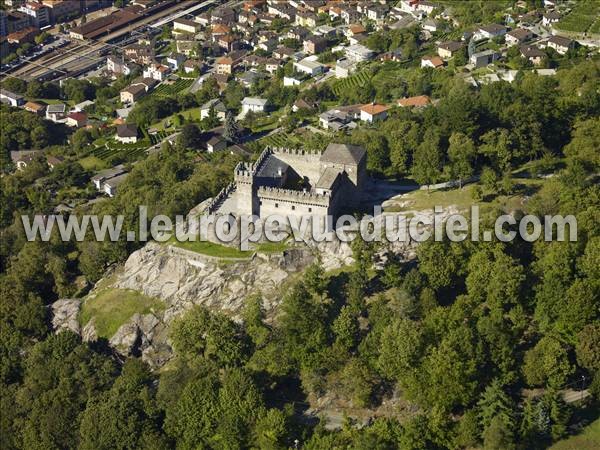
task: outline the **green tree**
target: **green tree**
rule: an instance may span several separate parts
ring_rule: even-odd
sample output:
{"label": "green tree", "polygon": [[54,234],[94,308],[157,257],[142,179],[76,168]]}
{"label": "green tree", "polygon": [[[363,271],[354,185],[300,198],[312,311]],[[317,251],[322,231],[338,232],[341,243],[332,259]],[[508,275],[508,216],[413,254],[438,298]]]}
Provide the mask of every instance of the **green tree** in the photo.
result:
{"label": "green tree", "polygon": [[528,385],[533,386],[541,386],[545,385],[556,388],[562,387],[574,370],[569,360],[568,353],[563,344],[558,340],[550,336],[545,336],[531,349],[526,352],[524,358],[523,374]]}
{"label": "green tree", "polygon": [[145,448],[164,449],[168,448],[167,442],[160,429],[160,411],[156,405],[152,385],[152,377],[148,369],[142,361],[135,359],[126,361],[122,372],[108,392],[89,402],[82,416],[80,431],[80,443],[79,448],[86,450],[99,449],[130,449]]}
{"label": "green tree", "polygon": [[490,424],[483,432],[484,450],[510,450],[515,448],[515,445],[513,441],[513,436],[508,427],[499,416],[493,418]]}
{"label": "green tree", "polygon": [[596,323],[589,323],[578,333],[577,338],[576,350],[577,360],[580,365],[593,373],[600,371],[600,324]]}
{"label": "green tree", "polygon": [[463,181],[473,175],[474,169],[473,164],[476,154],[476,150],[473,141],[469,137],[462,133],[455,133],[450,136],[449,142],[448,155],[451,164],[450,169],[451,177],[454,179],[458,179],[460,188],[462,188]]}
{"label": "green tree", "polygon": [[223,133],[223,137],[230,143],[237,143],[239,139],[240,135],[240,131],[239,126],[236,121],[231,111],[228,110],[225,117]]}
{"label": "green tree", "polygon": [[414,160],[412,170],[414,179],[419,183],[428,185],[428,193],[430,185],[438,181],[441,174],[442,154],[440,148],[440,143],[439,136],[434,133],[430,133],[424,137],[423,141],[417,148],[414,155]]}
{"label": "green tree", "polygon": [[348,351],[352,350],[357,343],[359,338],[359,327],[357,318],[349,306],[346,305],[342,307],[339,315],[334,321],[332,325],[332,330],[336,338],[336,344],[342,349]]}
{"label": "green tree", "polygon": [[183,358],[192,359],[199,357],[214,361],[221,366],[233,366],[241,364],[247,357],[247,342],[239,325],[220,313],[212,313],[202,307],[195,307],[174,323],[171,330],[171,337],[175,351]]}

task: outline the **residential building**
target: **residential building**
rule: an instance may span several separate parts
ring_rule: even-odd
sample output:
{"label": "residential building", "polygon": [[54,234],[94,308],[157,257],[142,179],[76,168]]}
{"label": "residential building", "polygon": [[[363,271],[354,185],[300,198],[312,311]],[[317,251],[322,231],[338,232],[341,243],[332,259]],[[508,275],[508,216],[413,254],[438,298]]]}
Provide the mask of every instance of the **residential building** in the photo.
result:
{"label": "residential building", "polygon": [[123,124],[117,126],[117,133],[115,139],[122,143],[136,143],[138,139],[138,131],[136,126],[132,124]]}
{"label": "residential building", "polygon": [[224,121],[226,114],[227,110],[224,104],[220,99],[212,99],[207,102],[200,107],[200,121],[210,116],[211,109],[213,110],[219,120]]}
{"label": "residential building", "polygon": [[132,104],[134,103],[146,94],[147,90],[146,86],[143,84],[133,84],[120,91],[120,99],[123,104]]}
{"label": "residential building", "polygon": [[273,73],[278,72],[277,71],[281,65],[281,61],[273,58],[269,58],[265,63],[265,70],[270,73],[273,74]]}
{"label": "residential building", "polygon": [[522,46],[520,49],[521,56],[525,58],[536,66],[542,64],[543,60],[546,56],[546,54],[535,46]]}
{"label": "residential building", "polygon": [[316,102],[310,102],[306,100],[302,99],[301,99],[296,100],[296,101],[292,107],[292,112],[297,112],[302,109],[310,111],[313,111],[317,109],[318,105]]}
{"label": "residential building", "polygon": [[56,123],[61,121],[64,119],[66,112],[66,106],[62,102],[57,104],[53,104],[47,106],[45,115],[47,120],[50,120]]}
{"label": "residential building", "polygon": [[372,103],[363,106],[360,110],[360,120],[371,123],[382,120],[385,120],[387,117],[387,112],[389,108],[385,105]]}
{"label": "residential building", "polygon": [[494,62],[500,58],[501,54],[495,51],[490,49],[472,54],[470,58],[470,62],[475,68],[484,67]]}
{"label": "residential building", "polygon": [[329,110],[319,115],[319,120],[321,127],[328,130],[337,131],[356,128],[357,124],[353,121],[360,119],[361,113],[360,108],[364,105],[353,105],[355,106],[343,107],[339,107],[335,109]]}
{"label": "residential building", "polygon": [[132,44],[124,48],[123,51],[125,58],[131,61],[141,65],[148,65],[154,63],[154,47],[151,45],[140,44],[139,43],[135,44]]}
{"label": "residential building", "polygon": [[242,110],[242,114],[246,114],[249,112],[262,113],[266,112],[267,99],[256,98],[252,97],[246,97],[241,101]]}
{"label": "residential building", "polygon": [[435,9],[440,7],[440,5],[426,0],[421,0],[423,1],[418,1],[414,3],[414,10],[417,11],[422,12],[426,14],[431,14],[434,10]]}
{"label": "residential building", "polygon": [[424,95],[409,97],[397,100],[397,102],[399,107],[417,108],[421,108],[431,104],[431,100],[428,96]]}
{"label": "residential building", "polygon": [[30,17],[30,23],[38,28],[45,27],[52,24],[50,13],[50,9],[45,5],[41,3],[30,1],[19,7],[18,11],[22,12]]}
{"label": "residential building", "polygon": [[510,46],[518,45],[529,40],[533,38],[533,33],[526,29],[521,28],[517,28],[507,33],[505,39],[506,44]]}
{"label": "residential building", "polygon": [[208,154],[209,153],[213,153],[218,151],[223,150],[227,147],[227,141],[223,138],[220,136],[213,136],[212,138],[208,140],[206,144]]}
{"label": "residential building", "polygon": [[108,169],[102,170],[96,173],[91,179],[91,181],[94,185],[96,189],[100,191],[104,191],[104,183],[109,180],[127,173],[125,169],[124,165],[120,164],[116,166]]}
{"label": "residential building", "polygon": [[173,21],[173,35],[179,36],[185,34],[189,34],[194,35],[199,32],[201,28],[200,24],[194,21],[182,18],[178,18]]}
{"label": "residential building", "polygon": [[9,11],[6,15],[6,33],[8,34],[16,32],[24,29],[30,27],[30,21],[29,16],[23,13],[16,11]]}
{"label": "residential building", "polygon": [[146,68],[143,72],[143,78],[151,78],[161,82],[165,80],[168,76],[170,72],[170,67],[160,64],[152,64]]}
{"label": "residential building", "polygon": [[131,74],[134,66],[130,63],[125,63],[122,57],[112,55],[107,57],[107,70],[115,75],[123,75],[127,76]]}
{"label": "residential building", "polygon": [[317,54],[323,52],[327,47],[327,41],[325,38],[318,36],[311,36],[304,40],[303,45],[304,52],[308,54]]}
{"label": "residential building", "polygon": [[432,68],[436,69],[444,67],[444,61],[438,56],[424,56],[421,60],[421,68]]}
{"label": "residential building", "polygon": [[354,62],[361,62],[369,60],[374,57],[374,52],[368,48],[360,44],[356,44],[350,46],[345,49],[345,55],[348,60]]}
{"label": "residential building", "polygon": [[436,21],[432,19],[427,19],[422,22],[422,29],[430,33],[434,33],[437,31],[438,25]]}
{"label": "residential building", "polygon": [[8,35],[6,39],[9,44],[21,45],[25,43],[33,43],[36,36],[40,34],[39,28],[33,27],[29,27],[13,32]]}
{"label": "residential building", "polygon": [[335,70],[335,74],[336,78],[346,78],[356,71],[357,65],[356,61],[351,61],[347,59],[341,59],[336,62]]}
{"label": "residential building", "polygon": [[487,39],[491,39],[506,35],[507,28],[503,26],[496,23],[485,26],[479,27],[474,34],[475,40]]}
{"label": "residential building", "polygon": [[166,61],[170,68],[175,71],[179,70],[187,58],[183,55],[178,53],[172,53],[167,57]]}
{"label": "residential building", "polygon": [[217,74],[225,74],[229,75],[233,73],[233,62],[232,58],[225,56],[221,57],[216,60],[216,70]]}
{"label": "residential building", "polygon": [[215,23],[230,24],[234,23],[236,20],[236,14],[235,10],[229,7],[221,7],[214,9],[211,13],[211,23]]}
{"label": "residential building", "polygon": [[376,2],[371,2],[369,7],[367,9],[367,18],[370,20],[376,21],[384,19],[389,10],[387,6],[382,4],[374,3]]}
{"label": "residential building", "polygon": [[113,177],[107,180],[103,184],[103,190],[108,196],[113,197],[117,192],[118,187],[125,181],[129,174],[124,172],[123,174]]}
{"label": "residential building", "polygon": [[308,57],[300,61],[293,63],[294,69],[299,72],[305,73],[311,76],[315,76],[316,75],[324,72],[326,67],[322,64],[317,61],[316,58]]}
{"label": "residential building", "polygon": [[40,103],[29,101],[24,104],[24,109],[37,115],[42,115],[46,109],[46,105]]}
{"label": "residential building", "polygon": [[317,17],[314,13],[307,11],[301,11],[296,14],[295,20],[295,24],[298,25],[307,27],[312,28],[316,27],[317,23]]}
{"label": "residential building", "polygon": [[196,70],[200,73],[201,73],[204,67],[204,62],[198,59],[189,59],[183,64],[184,72],[187,74],[194,72]]}
{"label": "residential building", "polygon": [[49,8],[51,21],[54,23],[66,21],[79,15],[81,11],[82,4],[78,1],[68,0],[43,0],[42,4]]}
{"label": "residential building", "polygon": [[67,126],[75,128],[80,128],[87,125],[88,118],[86,112],[73,112],[67,116],[65,122]]}
{"label": "residential building", "polygon": [[565,37],[556,35],[547,40],[547,47],[554,49],[558,53],[562,55],[566,54],[569,50],[575,48],[575,41]]}
{"label": "residential building", "polygon": [[438,45],[438,54],[441,58],[448,59],[453,57],[457,53],[463,49],[464,45],[462,42],[454,41],[450,41],[446,42],[443,42]]}
{"label": "residential building", "polygon": [[16,107],[22,106],[25,102],[24,97],[20,95],[4,89],[0,89],[0,102],[8,104],[11,106]]}
{"label": "residential building", "polygon": [[558,12],[554,11],[548,11],[543,14],[542,19],[542,25],[547,27],[553,25],[551,24],[557,23],[561,19],[561,15]]}
{"label": "residential building", "polygon": [[363,34],[367,32],[363,25],[359,24],[350,24],[344,31],[344,35],[348,38],[355,36],[359,34]]}

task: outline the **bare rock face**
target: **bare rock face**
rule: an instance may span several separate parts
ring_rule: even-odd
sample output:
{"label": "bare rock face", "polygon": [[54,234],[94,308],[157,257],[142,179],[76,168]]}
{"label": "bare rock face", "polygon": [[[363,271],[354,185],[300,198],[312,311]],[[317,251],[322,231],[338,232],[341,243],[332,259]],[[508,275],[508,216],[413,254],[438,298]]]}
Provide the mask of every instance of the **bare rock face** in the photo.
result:
{"label": "bare rock face", "polygon": [[98,337],[97,332],[95,325],[95,320],[93,317],[83,328],[81,332],[82,340],[85,342],[93,342],[97,341]]}
{"label": "bare rock face", "polygon": [[111,338],[109,341],[110,346],[114,348],[117,352],[126,357],[129,356],[138,356],[136,351],[138,347],[138,341],[140,338],[140,331],[136,322],[133,320],[130,322],[123,324]]}
{"label": "bare rock face", "polygon": [[270,306],[271,300],[279,296],[282,284],[288,280],[297,272],[303,269],[315,259],[310,249],[292,249],[281,254],[264,255],[256,254],[252,259],[226,260],[214,258],[178,248],[154,243],[149,243],[143,248],[133,253],[126,262],[116,287],[140,291],[147,295],[164,300],[168,306],[163,319],[168,321],[194,305],[201,305],[223,311],[234,317],[238,316],[243,306],[244,298],[255,292],[260,292],[266,300],[266,307]]}
{"label": "bare rock face", "polygon": [[51,304],[52,312],[52,323],[53,329],[57,332],[68,330],[78,334],[80,333],[80,327],[78,319],[81,306],[81,300],[77,299],[61,299]]}

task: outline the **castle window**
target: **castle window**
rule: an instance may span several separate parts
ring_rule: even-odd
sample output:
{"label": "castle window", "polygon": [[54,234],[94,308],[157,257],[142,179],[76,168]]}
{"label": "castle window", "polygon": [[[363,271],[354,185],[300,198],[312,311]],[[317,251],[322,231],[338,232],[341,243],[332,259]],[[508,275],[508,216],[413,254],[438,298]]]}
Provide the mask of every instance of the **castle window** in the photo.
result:
{"label": "castle window", "polygon": [[262,200],[259,200],[259,205],[262,205]]}
{"label": "castle window", "polygon": [[311,211],[312,213],[312,209],[310,206],[308,209],[309,214]]}
{"label": "castle window", "polygon": [[278,208],[279,204],[278,206],[278,203],[275,203],[275,208]]}
{"label": "castle window", "polygon": [[292,205],[291,208],[293,210],[295,210],[295,205]]}

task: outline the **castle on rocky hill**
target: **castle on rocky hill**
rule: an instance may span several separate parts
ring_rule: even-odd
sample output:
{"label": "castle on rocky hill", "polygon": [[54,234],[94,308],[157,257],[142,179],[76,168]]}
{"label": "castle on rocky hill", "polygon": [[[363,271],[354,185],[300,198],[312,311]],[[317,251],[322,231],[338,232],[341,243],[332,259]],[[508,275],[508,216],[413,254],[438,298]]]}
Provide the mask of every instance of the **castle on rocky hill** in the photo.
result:
{"label": "castle on rocky hill", "polygon": [[234,180],[209,203],[205,211],[209,214],[226,214],[238,217],[242,215],[255,215],[263,219],[270,215],[297,216],[313,216],[324,217],[328,215],[336,217],[345,209],[357,206],[367,180],[366,166],[367,158],[365,149],[359,146],[332,143],[322,152],[315,152],[267,147],[253,164],[240,162],[235,169]]}

